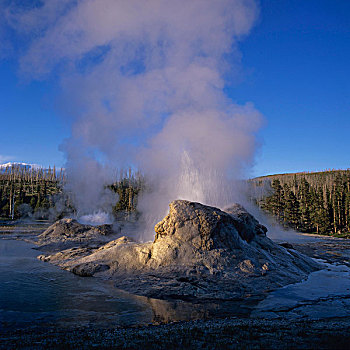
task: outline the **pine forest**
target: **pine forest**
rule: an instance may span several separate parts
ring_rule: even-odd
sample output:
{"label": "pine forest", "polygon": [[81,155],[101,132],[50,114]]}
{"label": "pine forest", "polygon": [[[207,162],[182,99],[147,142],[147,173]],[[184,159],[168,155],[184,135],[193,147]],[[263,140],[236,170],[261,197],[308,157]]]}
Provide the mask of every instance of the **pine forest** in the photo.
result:
{"label": "pine forest", "polygon": [[341,236],[350,232],[350,170],[329,170],[329,171],[310,173],[282,174],[256,178],[249,181],[251,185],[253,199],[258,206],[267,213],[271,215],[286,228],[291,228],[298,231],[307,233],[330,234],[334,234]]}
{"label": "pine forest", "polygon": [[[350,231],[350,170],[330,170],[325,172],[309,173],[281,174],[255,178],[248,181],[251,199],[265,212],[273,217],[286,228],[291,228],[297,231],[308,233],[347,235]],[[14,165],[0,170],[0,217],[4,219],[15,219],[28,216],[37,219],[47,219],[56,220],[68,214],[76,214],[70,199],[70,194],[64,191],[65,173],[63,169],[57,171],[55,167],[47,169],[40,169],[22,167]],[[140,193],[147,190],[141,173],[133,173],[131,169],[116,172],[116,182],[106,187],[118,194],[119,199],[112,210],[116,216],[131,212],[136,213],[137,199]]]}
{"label": "pine forest", "polygon": [[[70,193],[64,191],[66,176],[63,169],[57,171],[55,167],[47,169],[37,169],[13,165],[0,170],[0,218],[5,219],[17,219],[21,217],[31,217],[35,219],[45,219],[55,220],[71,214],[76,215],[75,209],[70,198]],[[120,214],[136,212],[137,200],[137,196],[143,186],[143,181],[142,176],[138,173],[134,174],[129,168],[128,172],[123,170],[116,173],[116,182],[107,186],[111,191],[117,192],[119,199],[113,209],[114,214]]]}

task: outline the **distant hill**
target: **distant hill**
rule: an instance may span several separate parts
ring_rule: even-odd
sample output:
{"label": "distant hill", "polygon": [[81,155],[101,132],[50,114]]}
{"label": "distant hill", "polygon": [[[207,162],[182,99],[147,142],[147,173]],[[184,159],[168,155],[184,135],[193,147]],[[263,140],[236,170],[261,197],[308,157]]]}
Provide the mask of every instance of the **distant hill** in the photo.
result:
{"label": "distant hill", "polygon": [[302,232],[332,233],[341,234],[350,232],[350,170],[327,170],[320,172],[305,172],[297,173],[277,174],[259,177],[249,180],[252,192],[251,195],[253,199],[259,207],[276,218],[280,223],[287,227],[291,227]]}
{"label": "distant hill", "polygon": [[325,176],[332,177],[336,176],[338,174],[342,174],[346,173],[350,171],[350,169],[345,170],[341,169],[330,169],[326,170],[317,172],[307,172],[309,171],[302,172],[290,173],[274,174],[262,176],[251,179],[251,181],[256,181],[268,179],[274,179],[274,178],[290,180],[291,177],[296,177],[300,178],[301,177],[305,177],[309,179],[313,179],[323,177]]}
{"label": "distant hill", "polygon": [[11,168],[15,167],[17,168],[29,170],[30,169],[38,169],[43,167],[37,164],[30,164],[22,162],[7,162],[9,163],[0,164],[0,169],[2,170]]}

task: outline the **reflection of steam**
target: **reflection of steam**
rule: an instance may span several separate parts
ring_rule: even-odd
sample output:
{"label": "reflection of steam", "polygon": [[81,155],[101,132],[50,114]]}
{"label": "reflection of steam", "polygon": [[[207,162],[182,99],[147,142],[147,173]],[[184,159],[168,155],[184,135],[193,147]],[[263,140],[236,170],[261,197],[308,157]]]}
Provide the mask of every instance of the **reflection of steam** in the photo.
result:
{"label": "reflection of steam", "polygon": [[95,226],[106,224],[111,224],[114,222],[113,221],[108,213],[100,211],[87,215],[84,215],[78,218],[78,222],[82,224],[90,225]]}

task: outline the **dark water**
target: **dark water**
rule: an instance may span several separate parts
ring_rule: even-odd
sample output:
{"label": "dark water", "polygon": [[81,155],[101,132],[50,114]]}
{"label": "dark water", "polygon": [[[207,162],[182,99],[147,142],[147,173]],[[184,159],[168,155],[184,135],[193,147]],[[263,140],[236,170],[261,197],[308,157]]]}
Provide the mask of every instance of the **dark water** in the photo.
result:
{"label": "dark water", "polygon": [[11,239],[3,236],[0,240],[0,327],[4,329],[43,325],[64,327],[73,326],[111,327],[120,326],[135,326],[184,320],[190,320],[217,317],[238,316],[245,317],[250,313],[252,305],[248,302],[244,305],[239,302],[196,304],[180,301],[173,302],[137,296],[121,291],[105,281],[101,281],[94,278],[77,276],[48,263],[36,259],[40,252],[33,249],[34,245],[18,240]]}
{"label": "dark water", "polygon": [[31,244],[21,241],[0,239],[0,326],[5,327],[21,327],[41,323],[48,323],[84,325],[92,324],[97,325],[121,325],[130,326],[150,323],[155,317],[151,307],[140,298],[130,296],[129,294],[120,292],[107,284],[98,283],[92,278],[81,278],[35,258],[40,253],[32,248]]}
{"label": "dark water", "polygon": [[[78,276],[35,258],[41,253],[33,249],[33,245],[20,240],[15,240],[12,234],[0,235],[0,329],[12,329],[43,325],[63,327],[78,326],[108,327],[125,326],[136,326],[155,323],[229,316],[252,317],[280,314],[282,309],[298,309],[298,313],[294,312],[293,317],[325,317],[329,314],[342,316],[350,311],[349,289],[350,273],[349,267],[342,265],[326,265],[324,270],[314,272],[305,281],[276,290],[257,306],[258,300],[254,299],[234,302],[197,304],[180,301],[172,302],[136,296],[119,290],[110,283],[92,278]],[[348,251],[344,247],[344,242],[333,241],[332,252],[342,256]],[[337,242],[342,249],[336,249]],[[318,304],[310,309],[310,304]],[[321,299],[323,304],[318,305]]]}

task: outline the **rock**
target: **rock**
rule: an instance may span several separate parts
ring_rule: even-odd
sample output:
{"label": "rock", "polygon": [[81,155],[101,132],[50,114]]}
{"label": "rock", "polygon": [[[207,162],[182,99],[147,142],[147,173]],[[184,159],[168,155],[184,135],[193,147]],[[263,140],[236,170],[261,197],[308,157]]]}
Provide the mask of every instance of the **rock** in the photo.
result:
{"label": "rock", "polygon": [[95,273],[104,271],[109,270],[110,267],[108,265],[89,262],[91,263],[77,265],[70,271],[74,273],[75,274],[84,277],[92,277]]}
{"label": "rock", "polygon": [[287,242],[283,242],[279,243],[279,245],[285,248],[290,249],[294,249],[293,245]]}
{"label": "rock", "polygon": [[[139,295],[163,299],[176,299],[201,301],[208,300],[229,300],[251,296],[262,298],[267,291],[302,280],[311,272],[321,268],[315,261],[293,250],[288,250],[270,240],[266,235],[267,229],[241,206],[236,203],[225,211],[197,203],[181,200],[170,203],[169,214],[155,226],[155,242],[138,243],[126,237],[122,237],[89,251],[85,248],[72,248],[43,258],[77,274],[86,276],[103,275],[113,279],[117,287]],[[85,226],[76,229],[80,235]]]}
{"label": "rock", "polygon": [[84,225],[75,220],[70,218],[62,219],[56,222],[45,230],[38,238],[37,244],[40,245],[40,250],[52,251],[56,251],[69,248],[78,244],[88,243],[89,245],[93,242],[102,244],[111,239],[107,237],[117,234],[113,230],[113,225],[108,225],[106,224],[98,226]]}
{"label": "rock", "polygon": [[229,213],[235,221],[235,225],[237,229],[240,233],[243,239],[249,242],[256,236],[254,235],[259,235],[266,236],[267,228],[256,220],[253,215],[252,215],[245,210],[244,207],[237,203],[225,209],[225,212]]}

